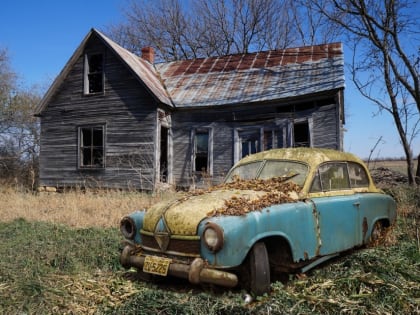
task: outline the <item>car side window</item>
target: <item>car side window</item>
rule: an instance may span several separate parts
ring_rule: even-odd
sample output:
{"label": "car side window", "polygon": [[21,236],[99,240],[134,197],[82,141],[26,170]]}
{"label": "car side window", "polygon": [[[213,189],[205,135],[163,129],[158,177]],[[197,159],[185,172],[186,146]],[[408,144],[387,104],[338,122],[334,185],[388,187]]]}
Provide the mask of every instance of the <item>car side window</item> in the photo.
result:
{"label": "car side window", "polygon": [[336,163],[325,163],[320,166],[314,179],[311,188],[311,192],[329,191],[346,189],[350,189],[350,183],[347,168],[347,163],[338,162]]}
{"label": "car side window", "polygon": [[369,181],[368,176],[365,169],[362,165],[353,162],[349,162],[348,165],[349,176],[350,182],[352,188],[367,187],[369,186]]}

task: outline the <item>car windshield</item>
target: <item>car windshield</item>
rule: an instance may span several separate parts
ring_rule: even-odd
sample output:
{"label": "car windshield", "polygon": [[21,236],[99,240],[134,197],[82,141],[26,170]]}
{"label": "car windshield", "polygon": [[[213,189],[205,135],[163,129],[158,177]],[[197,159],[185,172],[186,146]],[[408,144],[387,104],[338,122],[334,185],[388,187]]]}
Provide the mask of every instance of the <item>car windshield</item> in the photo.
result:
{"label": "car windshield", "polygon": [[263,163],[263,161],[255,161],[257,162],[246,163],[248,164],[243,164],[231,170],[226,179],[225,182],[232,182],[235,178],[239,178],[245,180],[255,179]]}
{"label": "car windshield", "polygon": [[308,165],[296,161],[276,160],[269,160],[267,161],[258,161],[240,165],[231,170],[226,179],[225,182],[232,182],[237,177],[244,180],[255,179],[255,178],[262,179],[269,179],[275,177],[283,177],[287,181],[292,181],[302,187],[305,181],[308,171]]}

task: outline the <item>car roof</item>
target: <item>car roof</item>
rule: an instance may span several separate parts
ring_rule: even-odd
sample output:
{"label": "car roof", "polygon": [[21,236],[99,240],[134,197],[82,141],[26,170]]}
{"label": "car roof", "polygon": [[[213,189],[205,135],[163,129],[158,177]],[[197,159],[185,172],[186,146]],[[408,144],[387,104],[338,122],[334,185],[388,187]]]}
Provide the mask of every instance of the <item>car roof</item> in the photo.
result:
{"label": "car roof", "polygon": [[350,153],[330,149],[318,148],[313,148],[302,147],[298,148],[290,148],[274,149],[253,154],[246,157],[240,160],[236,165],[240,165],[260,160],[290,160],[299,161],[307,164],[311,166],[316,166],[322,163],[330,161],[350,161],[359,163],[363,165],[363,161]]}

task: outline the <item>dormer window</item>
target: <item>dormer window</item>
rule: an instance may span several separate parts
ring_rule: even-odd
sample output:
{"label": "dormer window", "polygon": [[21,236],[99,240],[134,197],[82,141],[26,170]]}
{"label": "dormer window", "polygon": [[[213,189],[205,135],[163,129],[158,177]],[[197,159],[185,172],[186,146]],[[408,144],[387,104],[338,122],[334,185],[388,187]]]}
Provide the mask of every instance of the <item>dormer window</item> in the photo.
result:
{"label": "dormer window", "polygon": [[84,93],[87,94],[102,93],[104,89],[104,77],[103,54],[98,53],[96,54],[85,54],[85,65],[84,88]]}

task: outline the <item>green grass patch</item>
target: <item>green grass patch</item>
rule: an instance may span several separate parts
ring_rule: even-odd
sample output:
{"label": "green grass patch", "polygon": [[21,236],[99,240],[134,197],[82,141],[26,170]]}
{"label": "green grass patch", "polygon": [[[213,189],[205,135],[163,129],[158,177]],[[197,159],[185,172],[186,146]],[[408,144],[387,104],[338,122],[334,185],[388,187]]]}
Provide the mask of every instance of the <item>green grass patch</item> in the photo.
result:
{"label": "green grass patch", "polygon": [[74,276],[75,280],[82,274],[92,275],[108,272],[112,273],[120,268],[117,256],[119,241],[118,231],[114,229],[100,229],[96,228],[78,229],[72,229],[62,225],[39,222],[30,222],[19,219],[8,223],[0,222],[0,295],[5,298],[0,298],[0,314],[7,314],[34,313],[43,314],[61,310],[59,304],[65,303],[66,299],[71,299],[71,292],[66,292],[66,286],[70,283],[65,279]]}
{"label": "green grass patch", "polygon": [[329,262],[303,275],[292,275],[286,284],[274,282],[270,294],[245,303],[244,297],[248,292],[211,287],[198,287],[174,278],[161,282],[147,283],[133,279],[136,272],[123,270],[119,263],[120,234],[117,228],[71,228],[65,225],[40,222],[32,222],[22,219],[0,223],[0,314],[192,314],[197,315],[250,314],[420,314],[420,245],[419,241],[420,195],[417,188],[400,188],[389,191],[399,203],[399,215],[397,224],[383,244],[377,247],[358,250]]}

